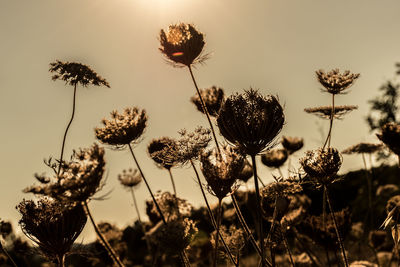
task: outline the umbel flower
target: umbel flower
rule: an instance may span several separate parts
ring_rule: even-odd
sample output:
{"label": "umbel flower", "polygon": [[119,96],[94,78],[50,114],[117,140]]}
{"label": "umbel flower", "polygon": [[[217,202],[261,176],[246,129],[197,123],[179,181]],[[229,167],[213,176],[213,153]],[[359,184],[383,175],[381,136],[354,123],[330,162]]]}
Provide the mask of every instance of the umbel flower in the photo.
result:
{"label": "umbel flower", "polygon": [[181,137],[177,141],[177,150],[174,156],[174,161],[175,160],[181,164],[185,164],[192,160],[196,160],[201,156],[202,152],[208,145],[211,140],[211,130],[199,126],[193,132],[189,132],[183,128],[179,133]]}
{"label": "umbel flower", "polygon": [[289,154],[293,154],[295,152],[299,150],[303,147],[304,143],[303,138],[296,137],[292,137],[282,136],[281,145],[287,150]]}
{"label": "umbel flower", "polygon": [[377,134],[377,137],[391,149],[396,155],[400,156],[400,125],[396,123],[392,122],[389,122],[384,125],[381,129],[381,133]]}
{"label": "umbel flower", "polygon": [[146,127],[147,121],[147,116],[145,110],[141,110],[136,107],[130,108],[125,108],[122,114],[115,111],[111,111],[111,120],[103,119],[102,122],[105,127],[99,127],[95,128],[95,132],[96,136],[102,143],[111,145],[117,148],[122,148],[125,146],[130,144],[138,139],[143,133]]}
{"label": "umbel flower", "polygon": [[221,153],[220,155],[216,149],[206,152],[201,155],[201,169],[204,176],[207,182],[210,193],[214,194],[220,201],[234,190],[233,186],[240,175],[244,165],[244,157],[233,148],[225,144],[221,149]]}
{"label": "umbel flower", "polygon": [[162,167],[166,169],[170,169],[177,164],[177,159],[175,155],[178,153],[178,146],[177,141],[171,138],[167,137],[162,137],[157,139],[153,139],[148,146],[148,152],[150,156],[157,164],[157,165]]}
{"label": "umbel flower", "polygon": [[261,160],[263,164],[269,167],[274,168],[278,168],[282,166],[286,161],[288,157],[288,153],[286,149],[273,149],[266,152],[261,155]]}
{"label": "umbel flower", "polygon": [[368,143],[363,142],[353,145],[342,151],[343,154],[363,154],[363,153],[367,154],[371,154],[379,151],[382,150],[383,146],[383,144],[379,143],[381,144]]}
{"label": "umbel flower", "polygon": [[54,62],[50,63],[50,67],[49,71],[55,73],[52,77],[52,80],[61,80],[65,82],[70,85],[75,86],[79,83],[81,86],[85,87],[89,85],[89,84],[97,86],[102,86],[110,87],[108,83],[105,79],[100,76],[88,66],[80,63],[72,62],[64,62],[57,60]]}
{"label": "umbel flower", "polygon": [[354,74],[349,71],[348,70],[342,73],[340,73],[339,69],[334,69],[326,73],[322,70],[320,70],[316,71],[317,78],[318,80],[324,88],[322,91],[327,92],[331,94],[345,94],[346,89],[347,89],[353,84],[355,80],[359,78],[360,74]]}
{"label": "umbel flower", "polygon": [[[184,199],[179,198],[167,191],[165,192],[160,192],[160,191],[155,194],[155,199],[156,199],[162,213],[168,221],[174,220],[179,217],[186,217],[190,216],[193,208],[191,204]],[[150,212],[154,219],[158,215],[158,211],[153,202],[149,201],[149,208],[148,212]]]}
{"label": "umbel flower", "polygon": [[36,202],[29,200],[23,200],[17,207],[22,216],[22,217],[19,223],[25,235],[39,246],[39,247],[44,254],[51,259],[56,259],[61,260],[70,250],[74,242],[82,231],[86,223],[87,218],[82,206],[78,203],[66,203],[44,198],[42,198]]}
{"label": "umbel flower", "polygon": [[[321,107],[305,108],[304,111],[310,114],[313,114],[321,118],[326,119],[330,119],[332,114],[332,106],[319,106]],[[333,118],[336,119],[342,119],[344,115],[354,110],[358,109],[358,106],[352,105],[344,105],[340,106],[334,106]]]}
{"label": "umbel flower", "polygon": [[193,25],[182,23],[170,25],[167,32],[162,29],[159,36],[160,44],[160,50],[173,65],[179,67],[189,66],[195,63],[204,61],[207,57],[201,56],[202,51],[205,44],[204,37],[203,33],[197,31]]}
{"label": "umbel flower", "polygon": [[23,191],[52,197],[53,198],[61,200],[77,202],[86,201],[102,188],[102,180],[105,168],[104,149],[95,144],[92,147],[72,152],[71,160],[67,162],[63,162],[60,173],[57,176],[57,168],[59,163],[50,164],[51,161],[48,162],[49,166],[54,170],[55,174],[54,178],[36,175],[36,176],[40,178],[39,181],[43,180],[47,182],[37,186],[30,186]]}
{"label": "umbel flower", "polygon": [[238,94],[232,95],[226,99],[221,108],[217,119],[217,123],[221,133],[228,141],[241,149],[246,154],[251,155],[255,155],[270,147],[273,141],[282,128],[284,123],[284,118],[283,109],[276,97],[270,95],[266,96],[262,96],[259,92],[250,88],[242,94]]}
{"label": "umbel flower", "polygon": [[[244,231],[240,228],[237,228],[235,225],[231,224],[228,230],[225,225],[221,225],[220,232],[225,242],[232,254],[235,258],[236,261],[238,256],[239,258],[241,253],[245,245],[245,235]],[[226,258],[228,258],[228,254],[226,252],[225,248],[221,243],[223,242],[219,243],[218,250],[225,255]],[[216,231],[214,231],[211,235],[211,243],[215,248],[215,237]]]}
{"label": "umbel flower", "polygon": [[[224,92],[222,88],[214,86],[212,86],[212,87],[204,89],[200,89],[200,93],[207,108],[207,110],[210,116],[217,117],[221,106],[224,99]],[[191,102],[195,104],[197,108],[200,112],[204,113],[200,98],[198,94],[195,95],[191,97]]]}
{"label": "umbel flower", "polygon": [[118,175],[118,179],[123,186],[127,188],[132,188],[136,186],[142,181],[142,177],[140,173],[137,169],[133,169],[131,168],[127,170],[124,169],[121,174]]}
{"label": "umbel flower", "polygon": [[337,149],[331,147],[324,149],[321,148],[316,150],[307,151],[305,157],[300,159],[300,163],[306,173],[319,184],[326,185],[332,182],[335,176],[339,170],[342,162],[342,158],[340,154]]}

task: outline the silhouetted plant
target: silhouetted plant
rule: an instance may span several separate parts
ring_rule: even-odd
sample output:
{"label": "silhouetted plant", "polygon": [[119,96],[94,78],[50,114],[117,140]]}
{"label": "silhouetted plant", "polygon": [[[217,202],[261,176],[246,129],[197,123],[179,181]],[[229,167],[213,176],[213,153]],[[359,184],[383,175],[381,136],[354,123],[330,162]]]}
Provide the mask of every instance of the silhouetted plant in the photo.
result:
{"label": "silhouetted plant", "polygon": [[[200,93],[206,106],[210,116],[214,117],[218,117],[219,110],[224,100],[224,92],[222,88],[214,86],[211,86],[213,87],[202,89],[200,89]],[[195,104],[197,108],[200,112],[204,113],[199,95],[195,95],[190,98],[191,102]]]}

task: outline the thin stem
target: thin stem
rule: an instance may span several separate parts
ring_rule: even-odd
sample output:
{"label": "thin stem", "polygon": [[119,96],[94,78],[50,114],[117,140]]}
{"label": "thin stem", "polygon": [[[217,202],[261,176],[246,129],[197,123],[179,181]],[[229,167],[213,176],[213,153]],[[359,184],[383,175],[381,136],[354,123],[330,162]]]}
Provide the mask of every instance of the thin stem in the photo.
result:
{"label": "thin stem", "polygon": [[288,254],[290,261],[293,267],[295,267],[295,264],[293,259],[292,254],[289,247],[288,241],[286,236],[282,230],[282,227],[279,223],[279,230],[283,239],[284,243],[284,245]]}
{"label": "thin stem", "polygon": [[372,185],[371,178],[367,165],[364,153],[362,153],[361,152],[364,165],[366,175],[367,183],[368,201],[368,210],[367,217],[369,214],[370,220],[370,227],[373,227],[373,217],[372,198]]}
{"label": "thin stem", "polygon": [[8,252],[4,247],[1,242],[0,240],[0,249],[5,253],[7,257],[10,261],[14,267],[17,267],[17,265],[11,256]]}
{"label": "thin stem", "polygon": [[199,96],[202,108],[207,117],[209,124],[211,128],[212,132],[216,145],[218,151],[221,156],[221,153],[218,142],[216,136],[214,128],[212,124],[208,110],[205,104],[201,94],[199,90],[198,86],[194,77],[191,66],[190,65],[188,66],[191,77],[196,89],[198,96]]}
{"label": "thin stem", "polygon": [[256,203],[256,210],[258,223],[259,233],[259,237],[261,253],[261,261],[262,267],[265,267],[265,254],[264,239],[263,222],[261,214],[261,202],[259,188],[257,176],[257,171],[256,164],[255,155],[251,155],[252,160],[253,172],[254,179],[255,183]]}
{"label": "thin stem", "polygon": [[282,172],[279,166],[278,168],[277,168],[282,179],[284,177]]}
{"label": "thin stem", "polygon": [[349,267],[348,262],[344,246],[339,231],[337,221],[332,208],[329,196],[328,190],[326,185],[324,185],[324,191],[329,208],[334,224],[336,233],[340,247],[342,255],[343,262],[345,266],[345,267]]}
{"label": "thin stem", "polygon": [[166,169],[168,170],[172,185],[175,197],[177,197],[176,189],[175,184],[172,173],[170,168]]}
{"label": "thin stem", "polygon": [[[199,174],[192,160],[190,160],[190,162],[193,168],[196,175],[197,180],[199,184],[203,197],[205,201],[209,216],[212,224],[215,230],[216,230],[217,226],[216,228],[217,223],[216,222],[213,214],[208,201],[203,187],[200,179]],[[235,266],[240,266],[235,261],[232,254],[223,237],[219,231],[217,231],[227,253],[231,261]]]}
{"label": "thin stem", "polygon": [[107,251],[112,259],[118,266],[123,267],[125,266],[120,260],[116,253],[103,235],[95,222],[93,217],[88,206],[87,201],[82,201],[82,207],[83,205],[85,211],[91,222],[97,235],[100,240],[100,242],[104,247]]}
{"label": "thin stem", "polygon": [[130,187],[130,191],[132,196],[135,208],[138,218],[139,223],[142,224],[142,223],[139,210],[138,208],[137,201],[135,196],[134,191],[132,187]]}
{"label": "thin stem", "polygon": [[217,221],[215,237],[215,241],[214,258],[214,262],[213,266],[215,267],[217,266],[218,256],[218,247],[219,235],[220,227],[222,219],[222,215],[221,202],[222,202],[220,198],[218,202],[217,215]]}
{"label": "thin stem", "polygon": [[151,189],[144,175],[136,158],[132,148],[130,144],[128,144],[129,149],[137,167],[143,179],[150,194],[158,212],[164,224],[166,225],[167,223],[163,214],[159,206]]}
{"label": "thin stem", "polygon": [[[332,130],[334,117],[335,108],[334,105],[334,96],[336,95],[332,94],[332,108],[330,118],[330,125],[328,134],[325,142],[323,148],[323,150],[328,142],[328,147],[330,147],[331,141]],[[329,139],[329,143],[328,141]]]}
{"label": "thin stem", "polygon": [[57,173],[59,176],[61,168],[63,160],[64,149],[65,147],[65,143],[68,131],[72,122],[74,118],[75,113],[76,101],[76,92],[77,86],[75,83],[74,87],[73,100],[73,108],[71,118],[68,124],[64,134],[62,145],[61,153],[60,157],[60,161]]}
{"label": "thin stem", "polygon": [[58,263],[58,266],[61,267],[65,267],[65,255],[63,254],[61,255],[59,255],[57,259]]}

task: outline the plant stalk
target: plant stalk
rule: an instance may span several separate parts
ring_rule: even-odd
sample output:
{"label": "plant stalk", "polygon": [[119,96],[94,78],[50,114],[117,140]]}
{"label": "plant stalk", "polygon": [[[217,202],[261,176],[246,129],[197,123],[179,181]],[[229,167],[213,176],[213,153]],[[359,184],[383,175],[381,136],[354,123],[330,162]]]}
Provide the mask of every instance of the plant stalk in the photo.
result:
{"label": "plant stalk", "polygon": [[170,168],[166,169],[168,170],[169,174],[173,189],[175,197],[177,197],[176,189],[175,184],[172,173]]}
{"label": "plant stalk", "polygon": [[222,213],[221,204],[222,200],[220,199],[218,200],[217,217],[217,221],[215,237],[215,241],[214,258],[214,262],[213,266],[216,267],[217,267],[218,257],[218,247],[219,235],[220,227],[222,219]]}
{"label": "plant stalk", "polygon": [[334,98],[335,94],[332,94],[332,109],[330,117],[330,125],[328,134],[325,142],[323,146],[323,150],[328,142],[328,148],[330,147],[331,141],[332,130],[334,117],[335,108],[334,103],[335,105]]}
{"label": "plant stalk", "polygon": [[14,267],[17,267],[17,264],[16,263],[8,252],[4,247],[1,242],[0,240],[0,248],[2,252],[3,250],[4,254],[6,254],[7,257]]}

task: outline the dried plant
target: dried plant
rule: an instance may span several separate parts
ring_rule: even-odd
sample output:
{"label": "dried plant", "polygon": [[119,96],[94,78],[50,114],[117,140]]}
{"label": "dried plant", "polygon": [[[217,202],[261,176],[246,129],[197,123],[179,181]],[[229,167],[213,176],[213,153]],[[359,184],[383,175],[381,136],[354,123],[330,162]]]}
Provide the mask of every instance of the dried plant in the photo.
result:
{"label": "dried plant", "polygon": [[[165,192],[158,191],[155,195],[155,198],[159,206],[161,211],[165,218],[167,222],[183,217],[189,217],[191,214],[193,208],[191,204],[187,202],[187,200],[179,198],[167,191]],[[158,217],[158,220],[161,220],[158,214],[158,210],[154,203],[149,202],[147,203],[151,203],[149,213],[154,217]]]}
{"label": "dried plant", "polygon": [[[377,137],[395,153],[399,158],[400,159],[400,124],[395,123],[391,122],[392,123],[386,123],[381,129],[381,133],[377,134]],[[399,162],[400,165],[400,160]]]}
{"label": "dried plant", "polygon": [[127,188],[131,188],[135,187],[142,181],[142,177],[137,169],[133,169],[131,168],[127,170],[123,170],[121,174],[118,175],[118,179],[123,186]]}
{"label": "dried plant", "polygon": [[361,142],[361,143],[356,144],[351,146],[347,148],[340,153],[345,154],[369,154],[377,152],[381,150],[382,150],[383,146],[381,143],[378,144]]}
{"label": "dried plant", "polygon": [[238,177],[238,179],[246,183],[253,175],[253,170],[252,166],[248,160],[246,159],[245,158],[243,168]]}
{"label": "dried plant", "polygon": [[[224,100],[224,90],[221,88],[216,86],[212,86],[212,87],[204,89],[200,89],[200,93],[206,106],[210,116],[214,117],[218,117],[219,110]],[[199,111],[204,113],[199,95],[195,94],[197,95],[192,96],[190,100],[193,104],[194,103]]]}
{"label": "dried plant", "polygon": [[331,94],[345,94],[347,89],[359,78],[360,74],[354,74],[347,70],[341,74],[339,69],[334,69],[326,73],[322,70],[316,71],[317,78],[318,80],[324,88],[322,91],[327,92]]}
{"label": "dried plant", "polygon": [[181,137],[177,141],[177,153],[173,154],[177,162],[181,164],[185,164],[191,161],[199,159],[202,152],[208,145],[211,140],[211,136],[210,135],[211,131],[200,126],[199,126],[193,132],[189,132],[184,129],[179,132]]}
{"label": "dried plant", "polygon": [[286,161],[288,157],[288,151],[285,149],[272,149],[266,152],[261,155],[261,160],[263,164],[269,167],[274,168],[280,168]]}
{"label": "dried plant", "polygon": [[[235,225],[231,225],[228,229],[225,225],[222,225],[220,229],[221,234],[226,243],[232,253],[234,257],[235,262],[239,262],[241,255],[243,249],[245,245],[245,235],[243,230],[239,228],[238,229]],[[230,257],[228,256],[224,247],[224,246],[220,245],[218,249],[226,258]],[[216,231],[214,231],[211,235],[211,244],[215,247],[216,243],[215,241]]]}
{"label": "dried plant", "polygon": [[22,201],[17,207],[22,216],[19,223],[25,235],[38,245],[41,250],[49,259],[58,261],[59,266],[64,266],[65,255],[70,252],[72,245],[83,229],[86,223],[87,218],[82,206],[78,203],[65,203],[45,198],[42,198],[36,202],[29,200]]}
{"label": "dried plant", "polygon": [[144,131],[146,127],[147,123],[147,116],[145,110],[141,110],[136,107],[130,108],[125,108],[122,114],[117,111],[111,111],[111,120],[103,119],[102,122],[105,127],[96,127],[95,130],[96,138],[103,143],[110,145],[116,148],[123,148],[128,145],[136,141],[140,138]]}
{"label": "dried plant", "polygon": [[162,138],[153,139],[149,144],[147,148],[150,156],[155,162],[159,166],[164,168],[168,170],[177,164],[177,159],[174,154],[178,153],[178,146],[177,141],[171,138],[167,137],[160,137]]}
{"label": "dried plant", "polygon": [[[336,106],[335,105],[334,110],[333,109],[332,106],[324,106],[309,108],[305,108],[304,111],[310,114],[313,114],[321,118],[325,119],[329,119],[333,116],[333,119],[343,119],[344,115],[354,110],[358,109],[358,106],[350,105],[344,105],[342,106]],[[333,111],[333,113],[332,114],[332,109]]]}
{"label": "dried plant", "polygon": [[299,150],[304,146],[304,142],[303,138],[295,137],[282,136],[281,145],[286,149],[289,154],[290,155]]}

